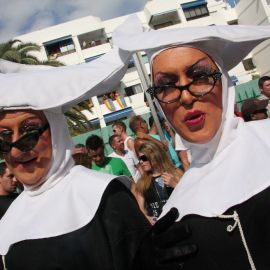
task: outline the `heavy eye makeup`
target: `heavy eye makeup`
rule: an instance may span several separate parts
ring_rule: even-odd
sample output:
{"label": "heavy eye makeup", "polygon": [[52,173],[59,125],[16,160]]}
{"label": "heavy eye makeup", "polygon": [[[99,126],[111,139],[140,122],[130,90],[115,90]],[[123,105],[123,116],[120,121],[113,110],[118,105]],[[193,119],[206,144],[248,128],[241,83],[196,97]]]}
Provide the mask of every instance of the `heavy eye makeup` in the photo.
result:
{"label": "heavy eye makeup", "polygon": [[201,78],[199,77],[206,76],[212,74],[215,70],[212,65],[207,58],[202,58],[204,59],[201,59],[187,69],[186,73],[187,77],[191,78],[192,79]]}
{"label": "heavy eye makeup", "polygon": [[20,130],[21,135],[22,134],[35,130],[40,129],[38,128],[42,127],[42,121],[40,119],[32,118],[34,119],[29,118],[31,119],[27,119],[24,121],[22,123],[19,130]]}
{"label": "heavy eye makeup", "polygon": [[160,72],[156,74],[154,78],[154,85],[157,86],[170,85],[174,85],[176,84],[178,80],[178,76],[176,74],[168,73],[166,73]]}

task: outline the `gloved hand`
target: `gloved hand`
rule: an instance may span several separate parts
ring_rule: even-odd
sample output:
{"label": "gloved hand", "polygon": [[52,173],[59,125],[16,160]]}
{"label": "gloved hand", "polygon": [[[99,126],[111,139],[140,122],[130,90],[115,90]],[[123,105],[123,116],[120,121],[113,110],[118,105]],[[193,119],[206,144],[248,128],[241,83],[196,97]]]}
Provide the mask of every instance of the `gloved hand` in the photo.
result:
{"label": "gloved hand", "polygon": [[176,208],[172,208],[166,215],[156,222],[156,224],[152,227],[150,231],[143,240],[134,260],[134,270],[171,270],[176,269],[178,270],[183,268],[184,262],[187,257],[193,254],[198,250],[195,244],[182,244],[183,240],[189,237],[191,233],[188,227],[179,223],[175,223],[175,221],[178,217],[178,211]]}

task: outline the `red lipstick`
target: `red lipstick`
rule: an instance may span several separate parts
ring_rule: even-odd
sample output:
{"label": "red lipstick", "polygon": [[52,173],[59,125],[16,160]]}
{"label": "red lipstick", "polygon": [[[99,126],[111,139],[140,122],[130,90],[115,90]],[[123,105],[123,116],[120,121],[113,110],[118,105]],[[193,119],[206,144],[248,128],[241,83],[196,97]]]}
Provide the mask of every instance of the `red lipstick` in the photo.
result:
{"label": "red lipstick", "polygon": [[201,112],[203,111],[195,110],[191,110],[187,112],[184,118],[184,121],[187,126],[192,127],[196,126],[201,125],[204,123],[205,117],[205,113]]}

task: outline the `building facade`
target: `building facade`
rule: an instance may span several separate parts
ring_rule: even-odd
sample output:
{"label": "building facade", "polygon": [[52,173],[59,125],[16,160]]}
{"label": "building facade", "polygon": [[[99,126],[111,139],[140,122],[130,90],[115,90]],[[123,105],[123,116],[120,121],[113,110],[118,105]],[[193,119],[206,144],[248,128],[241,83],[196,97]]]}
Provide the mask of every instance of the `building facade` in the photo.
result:
{"label": "building facade", "polygon": [[[52,59],[56,59],[67,65],[79,64],[92,61],[111,50],[112,46],[112,33],[120,24],[124,22],[127,16],[119,17],[104,21],[96,17],[90,16],[60,24],[16,37],[18,39],[24,42],[30,41],[39,44],[42,49],[37,55],[41,60]],[[195,1],[181,0],[152,0],[147,2],[143,10],[137,13],[137,14],[144,25],[153,29],[213,25],[236,24],[244,21],[244,16],[239,7],[236,13],[237,8],[232,8],[222,0],[199,0]],[[134,59],[132,59],[126,74],[115,90],[105,95],[91,98],[91,103],[93,104],[92,111],[83,111],[93,127],[102,128],[109,125],[115,120],[128,118],[133,114],[144,114],[150,112],[145,102],[143,90],[135,65]],[[255,71],[254,66],[246,66],[241,63],[230,72],[235,83],[242,83],[250,80]],[[149,73],[149,67],[147,55],[142,54],[142,58]],[[244,2],[255,2],[264,0],[245,0]]]}

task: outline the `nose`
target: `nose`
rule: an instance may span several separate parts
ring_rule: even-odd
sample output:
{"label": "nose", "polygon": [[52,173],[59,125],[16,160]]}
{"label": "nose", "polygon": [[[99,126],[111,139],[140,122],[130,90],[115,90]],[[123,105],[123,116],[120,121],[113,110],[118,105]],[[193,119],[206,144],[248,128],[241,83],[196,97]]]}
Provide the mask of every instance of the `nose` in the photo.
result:
{"label": "nose", "polygon": [[182,89],[181,98],[180,96],[180,101],[182,105],[190,105],[194,103],[197,99],[197,98],[191,95],[187,89],[183,90]]}
{"label": "nose", "polygon": [[183,87],[183,91],[182,89],[180,99],[180,104],[185,105],[191,105],[196,99],[195,97],[191,95],[186,86],[190,83],[190,81],[186,76],[182,74],[184,76],[180,76],[179,78],[178,85]]}

